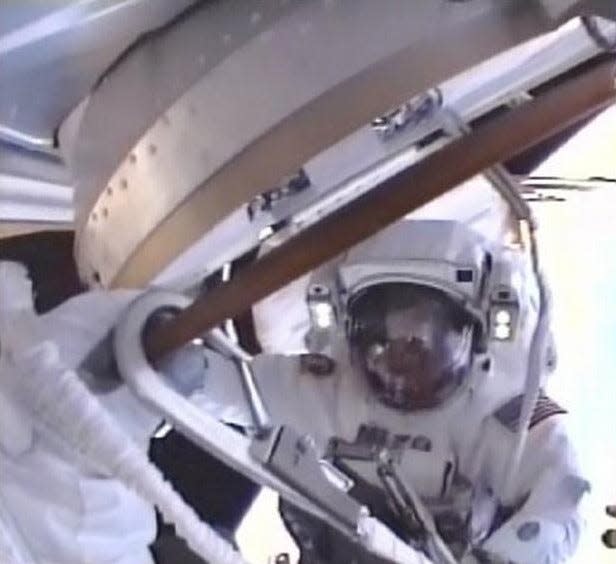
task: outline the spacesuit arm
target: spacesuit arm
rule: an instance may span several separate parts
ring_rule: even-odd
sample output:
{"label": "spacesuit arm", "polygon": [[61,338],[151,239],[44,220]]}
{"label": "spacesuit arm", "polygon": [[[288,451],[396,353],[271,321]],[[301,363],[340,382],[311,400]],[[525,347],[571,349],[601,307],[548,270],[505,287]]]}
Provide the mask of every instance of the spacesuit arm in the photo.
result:
{"label": "spacesuit arm", "polygon": [[[495,522],[496,529],[480,547],[486,554],[519,564],[550,564],[565,561],[573,554],[577,546],[583,523],[579,509],[583,494],[589,490],[589,484],[581,475],[570,439],[567,434],[562,416],[554,415],[543,420],[531,427],[519,470],[514,494],[513,513],[500,524]],[[512,444],[514,433],[493,418],[487,432],[487,469],[489,483],[497,484],[508,460],[507,447]],[[495,488],[495,494],[500,498],[502,493]]]}
{"label": "spacesuit arm", "polygon": [[187,397],[201,409],[223,423],[242,428],[250,428],[253,424],[251,413],[242,385],[238,365],[232,360],[214,349],[199,345],[195,346],[189,345],[177,351],[157,367],[175,390]]}

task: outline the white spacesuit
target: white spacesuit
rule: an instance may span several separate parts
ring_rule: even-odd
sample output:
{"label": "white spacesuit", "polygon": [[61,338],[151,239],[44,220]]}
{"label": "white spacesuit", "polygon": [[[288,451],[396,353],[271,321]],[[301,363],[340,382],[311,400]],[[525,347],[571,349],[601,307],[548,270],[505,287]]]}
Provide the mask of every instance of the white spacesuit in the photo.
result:
{"label": "white spacesuit", "polygon": [[[589,485],[582,477],[556,405],[542,395],[536,403],[521,460],[514,457],[529,351],[538,315],[538,291],[528,259],[519,249],[492,246],[472,231],[454,222],[404,221],[352,250],[324,276],[316,273],[307,304],[313,323],[306,340],[312,353],[292,356],[265,354],[256,358],[252,368],[274,423],[288,425],[313,437],[325,462],[348,478],[349,491],[403,537],[414,538],[392,513],[376,467],[384,452],[403,483],[418,494],[454,557],[470,562],[552,563],[562,561],[574,551],[580,531],[579,501]],[[147,546],[155,534],[152,508],[124,487],[124,483],[76,454],[37,417],[13,383],[33,366],[38,342],[55,342],[65,367],[76,367],[106,334],[133,296],[125,293],[91,293],[74,299],[22,329],[13,321],[32,305],[30,297],[12,287],[2,301],[2,423],[0,437],[0,523],[15,552],[30,553],[36,562],[150,562]],[[332,537],[287,503],[281,510],[308,563],[348,561]],[[158,418],[133,400],[124,386],[99,396],[105,406],[136,439],[144,440]],[[220,417],[221,408],[240,414],[232,423],[240,425],[249,418],[240,386],[231,394],[228,371],[204,380],[201,407]],[[157,502],[155,487],[143,490],[134,475],[135,488]],[[0,285],[13,278],[1,270]],[[84,452],[98,454],[97,447],[89,444]],[[120,453],[118,467],[128,459]],[[84,439],[79,431],[73,442]]]}
{"label": "white spacesuit", "polygon": [[[48,427],[19,388],[20,381],[30,376],[22,374],[23,356],[45,342],[57,347],[67,368],[76,368],[96,343],[103,339],[121,312],[134,297],[134,292],[91,292],[69,300],[48,314],[38,317],[32,315],[32,292],[25,268],[14,263],[0,263],[0,545],[1,561],[19,564],[33,562],[45,564],[96,562],[148,564],[152,562],[148,546],[155,537],[156,525],[153,507],[85,457],[81,457],[64,438]],[[149,436],[159,420],[132,398],[125,387],[98,397],[104,406],[145,450]]]}
{"label": "white spacesuit", "polygon": [[[316,274],[308,288],[308,304],[312,326],[306,338],[312,354],[274,359],[263,357],[257,361],[260,388],[275,421],[289,424],[313,436],[325,457],[354,481],[359,497],[383,486],[377,474],[377,460],[383,447],[390,452],[401,479],[418,493],[456,557],[479,562],[553,563],[565,560],[574,552],[582,523],[577,506],[589,485],[582,477],[562,419],[563,410],[542,394],[537,399],[520,461],[513,460],[530,350],[538,315],[538,289],[531,262],[519,246],[492,245],[460,223],[437,221],[402,221],[349,252],[337,265],[326,268],[328,275]],[[310,537],[292,515],[288,520],[297,529],[296,540],[304,546],[306,562],[325,562],[332,557],[332,539],[309,524]],[[543,357],[542,379],[551,371],[554,358],[548,340]],[[334,360],[330,370],[323,370],[324,355]],[[509,470],[512,463],[518,466],[512,478]]]}
{"label": "white spacesuit", "polygon": [[[150,547],[156,536],[155,506],[195,553],[209,562],[244,563],[229,542],[199,518],[147,458],[147,447],[150,437],[161,422],[161,414],[149,409],[119,379],[109,341],[116,322],[138,294],[134,291],[90,292],[74,297],[45,315],[35,315],[31,284],[24,266],[0,261],[0,562],[10,564],[154,564]],[[177,375],[177,384],[190,396],[203,376],[203,354],[193,355],[190,345],[165,362],[167,370]],[[204,401],[205,407],[222,419],[233,416],[233,410]],[[218,354],[214,368],[226,363]]]}

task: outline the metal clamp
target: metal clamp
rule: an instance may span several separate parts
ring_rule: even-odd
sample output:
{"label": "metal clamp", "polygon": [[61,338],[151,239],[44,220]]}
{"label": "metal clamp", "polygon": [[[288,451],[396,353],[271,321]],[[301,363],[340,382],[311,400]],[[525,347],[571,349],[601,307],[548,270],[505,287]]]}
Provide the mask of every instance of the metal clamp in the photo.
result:
{"label": "metal clamp", "polygon": [[253,357],[219,329],[215,327],[204,337],[207,342],[221,352],[230,356],[236,361],[239,371],[246,399],[248,403],[252,417],[255,430],[255,435],[260,438],[268,436],[272,429],[271,418],[265,402],[260,392],[251,367]]}
{"label": "metal clamp", "polygon": [[352,531],[357,531],[358,526],[361,516],[367,514],[367,510],[343,491],[332,485],[324,474],[318,458],[314,442],[310,436],[300,434],[288,427],[283,426],[277,428],[266,442],[253,443],[251,453],[265,465],[274,474],[309,498],[317,505],[340,521]]}

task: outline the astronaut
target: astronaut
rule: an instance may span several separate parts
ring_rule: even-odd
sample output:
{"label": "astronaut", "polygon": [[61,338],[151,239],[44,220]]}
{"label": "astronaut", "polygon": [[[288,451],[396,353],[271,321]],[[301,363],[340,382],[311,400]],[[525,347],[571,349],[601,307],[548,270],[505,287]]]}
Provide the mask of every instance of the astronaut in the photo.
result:
{"label": "astronaut", "polygon": [[[254,359],[253,370],[274,424],[289,425],[313,438],[323,463],[347,491],[416,550],[418,562],[440,561],[431,544],[425,542],[425,524],[433,521],[441,541],[457,562],[549,563],[562,561],[574,552],[581,526],[579,503],[588,486],[579,469],[562,420],[563,410],[542,394],[535,404],[526,435],[518,430],[530,354],[540,315],[539,292],[528,257],[521,248],[492,245],[459,222],[415,221],[398,222],[313,275],[307,296],[312,325],[306,337],[309,354],[263,354]],[[17,321],[32,307],[31,292],[20,267],[0,264],[0,324],[1,358],[0,413],[0,540],[12,538],[12,549],[42,562],[153,562],[148,547],[156,534],[152,503],[178,505],[161,495],[167,491],[153,478],[136,494],[124,483],[98,466],[90,455],[104,461],[113,441],[73,430],[73,420],[58,414],[70,439],[86,443],[78,454],[39,417],[38,403],[28,405],[13,384],[35,371],[43,383],[76,369],[107,334],[136,294],[96,291],[77,297],[22,329]],[[285,502],[280,512],[302,551],[302,563],[376,561],[347,539]],[[231,390],[228,364],[201,384],[201,408],[238,427],[249,420],[240,384]],[[124,385],[98,392],[98,402],[142,445],[161,417],[138,404]],[[405,508],[395,503],[382,476],[385,464],[408,491],[417,493],[419,504]],[[152,470],[135,455],[120,452],[118,466],[130,459],[133,485]],[[540,377],[546,377],[553,359],[544,354]],[[53,342],[60,355],[49,354],[39,343]],[[515,456],[521,435],[525,440],[520,457]],[[41,471],[46,475],[46,488],[39,487]],[[176,366],[187,366],[179,354]]]}
{"label": "astronaut", "polygon": [[[255,362],[260,388],[274,419],[311,434],[326,461],[349,479],[349,492],[398,533],[413,544],[413,524],[400,527],[401,514],[386,491],[379,464],[385,451],[400,481],[417,493],[454,559],[469,562],[555,563],[565,560],[574,553],[582,525],[578,504],[589,487],[580,470],[563,421],[564,411],[542,392],[535,401],[520,457],[515,456],[530,353],[540,313],[539,291],[530,258],[520,245],[492,244],[464,225],[450,221],[405,220],[392,225],[313,277],[306,292],[311,325],[305,341],[312,352],[296,356],[262,357]],[[302,563],[349,561],[353,548],[336,537],[335,533],[283,502],[280,512],[302,550]],[[550,338],[543,343],[539,375],[543,383],[555,363]],[[419,542],[416,548],[439,561]]]}

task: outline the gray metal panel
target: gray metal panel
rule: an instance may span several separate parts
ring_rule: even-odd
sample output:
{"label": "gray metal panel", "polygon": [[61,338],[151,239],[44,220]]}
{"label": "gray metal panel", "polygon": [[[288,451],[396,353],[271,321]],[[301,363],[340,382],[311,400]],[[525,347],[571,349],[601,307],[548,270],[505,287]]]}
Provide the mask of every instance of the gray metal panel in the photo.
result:
{"label": "gray metal panel", "polygon": [[[265,227],[287,221],[298,227],[333,210],[378,183],[377,178],[389,176],[415,163],[437,145],[419,152],[415,146],[417,142],[443,127],[443,112],[437,111],[413,127],[401,129],[385,140],[380,138],[371,126],[364,127],[307,162],[304,169],[310,180],[310,187],[292,196],[278,200],[270,210],[260,212],[250,220],[244,209],[231,214],[186,251],[177,256],[155,278],[154,283],[176,287],[186,287],[195,284],[227,262],[256,246],[260,233]],[[490,111],[514,97],[547,81],[599,53],[598,48],[580,24],[573,22],[560,30],[524,44],[440,85],[444,106],[454,111],[468,121]],[[476,210],[459,208],[463,205],[457,197],[450,205],[457,208],[460,217],[471,217],[481,212],[482,200],[468,197],[474,206],[481,202]]]}
{"label": "gray metal panel", "polygon": [[132,43],[143,33],[164,24],[191,4],[195,0],[89,0],[85,1],[49,0],[0,0],[0,133],[0,137],[24,145],[48,150],[53,147],[53,137],[56,129],[67,115],[87,93],[107,67]]}
{"label": "gray metal panel", "polygon": [[0,36],[22,27],[66,5],[66,0],[50,0],[43,2],[39,0],[0,0]]}
{"label": "gray metal panel", "polygon": [[68,170],[58,158],[34,153],[0,142],[0,220],[2,231],[6,232],[6,222],[32,223],[47,226],[60,225],[64,228],[72,228],[73,214],[72,198],[73,191]]}
{"label": "gray metal panel", "polygon": [[58,223],[66,227],[70,226],[73,220],[72,191],[71,187],[35,180],[30,180],[20,177],[5,175],[0,173],[0,222],[8,221],[15,222],[37,222],[53,224]]}
{"label": "gray metal panel", "polygon": [[53,156],[25,150],[19,147],[0,141],[0,174],[6,174],[55,183],[67,185],[72,185],[69,171],[60,158]]}
{"label": "gray metal panel", "polygon": [[[298,3],[262,1],[259,11],[240,11],[246,4],[229,13],[228,3],[212,2],[126,59],[93,95],[85,112],[73,161],[78,189],[78,259],[82,275],[91,282],[141,284],[247,198],[273,185],[313,156],[390,107],[497,52],[550,29],[559,23],[539,0],[531,2],[478,0],[462,3],[391,0],[385,4],[367,0],[314,0]],[[202,78],[191,87],[196,63],[201,63]],[[115,128],[108,127],[110,114],[122,112]],[[178,97],[168,110],[165,104]]]}
{"label": "gray metal panel", "polygon": [[[202,3],[190,16],[165,30],[144,40],[138,49],[134,49],[98,86],[85,106],[74,150],[65,156],[74,171],[78,189],[76,199],[79,208],[89,210],[116,169],[143,135],[171,105],[197,82],[210,74],[224,59],[271,26],[302,2],[271,0],[238,2],[221,0]],[[220,94],[225,100],[213,100],[210,113],[216,115],[227,109],[217,107],[220,102],[231,103],[237,93],[225,88],[223,75],[217,82]],[[181,124],[195,126],[193,137],[198,137],[204,130],[203,115],[198,119],[190,113],[188,122]],[[237,106],[234,113],[248,116],[254,109]],[[261,88],[261,84],[242,84],[241,88],[247,87],[251,90]],[[186,136],[184,143],[191,142],[186,131],[180,131],[179,136]],[[181,160],[167,168],[183,168]],[[196,101],[195,108],[203,107],[205,102]],[[258,66],[261,61],[252,61]]]}

